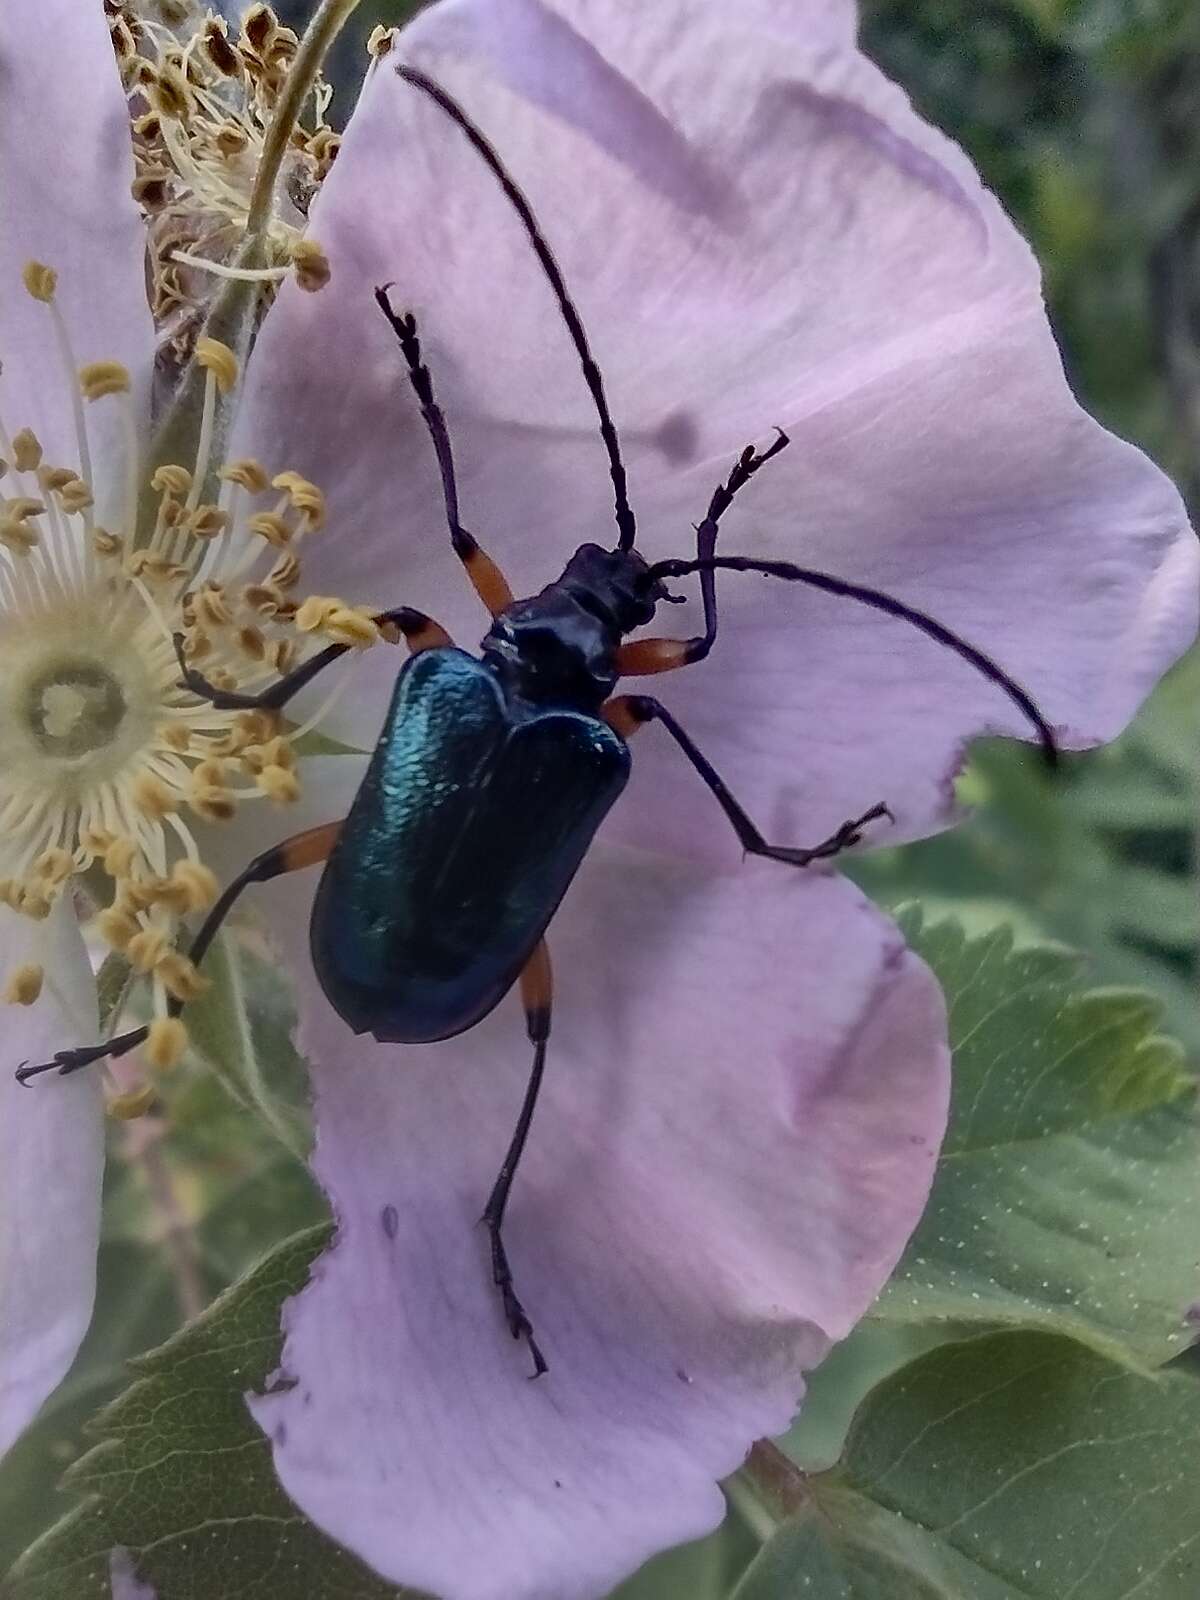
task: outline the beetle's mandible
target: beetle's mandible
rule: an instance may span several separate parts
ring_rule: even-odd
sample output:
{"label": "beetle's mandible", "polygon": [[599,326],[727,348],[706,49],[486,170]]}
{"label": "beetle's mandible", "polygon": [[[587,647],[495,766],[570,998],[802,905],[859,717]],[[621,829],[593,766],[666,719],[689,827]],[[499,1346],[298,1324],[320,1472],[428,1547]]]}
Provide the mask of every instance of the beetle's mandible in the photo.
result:
{"label": "beetle's mandible", "polygon": [[[614,490],[617,539],[612,550],[585,543],[571,556],[561,576],[531,598],[515,600],[502,574],[461,522],[450,437],[421,353],[414,315],[394,311],[387,285],[376,290],[377,304],[393,329],[436,454],[451,545],[492,620],[477,657],[458,648],[430,616],[404,605],[376,619],[409,646],[380,738],[349,816],[295,837],[253,861],[226,887],[190,944],[190,959],[199,964],[237,897],[247,886],[324,862],[310,923],[313,965],[328,1000],[353,1030],[389,1042],[427,1043],[448,1038],[478,1023],[519,982],[534,1060],[513,1136],[484,1211],[493,1277],[509,1333],[527,1343],[536,1377],[548,1369],[529,1317],[516,1292],[503,1238],[505,1206],[531,1123],[546,1061],[551,1015],[551,974],[544,935],[601,821],[623,790],[630,768],[629,737],[648,720],[661,723],[721,807],[747,852],[802,867],[857,843],[865,827],[889,814],[881,800],[810,848],[770,845],[686,732],[658,700],[643,694],[613,694],[620,678],[682,668],[706,658],[718,639],[717,570],[763,573],[857,601],[916,627],[993,681],[1028,717],[1050,762],[1057,756],[1054,735],[1030,696],[993,661],[935,619],[882,592],[787,562],[715,554],[719,522],[739,490],[788,443],[782,431],[765,450],[748,445],[714,493],[698,530],[695,556],[648,564],[639,553],[618,437],[583,326],[528,201],[467,113],[426,75],[402,63],[397,74],[441,106],[489,167],[519,217],[558,302],[598,414]],[[190,666],[176,637],[183,682],[193,693],[221,708],[279,711],[348,646],[331,644],[261,694],[242,695],[218,689]],[[668,579],[699,574],[704,632],[689,639],[626,636],[653,621]],[[143,1044],[149,1030],[142,1025],[96,1045],[60,1051],[52,1061],[17,1069],[22,1083],[46,1072],[70,1073]]]}

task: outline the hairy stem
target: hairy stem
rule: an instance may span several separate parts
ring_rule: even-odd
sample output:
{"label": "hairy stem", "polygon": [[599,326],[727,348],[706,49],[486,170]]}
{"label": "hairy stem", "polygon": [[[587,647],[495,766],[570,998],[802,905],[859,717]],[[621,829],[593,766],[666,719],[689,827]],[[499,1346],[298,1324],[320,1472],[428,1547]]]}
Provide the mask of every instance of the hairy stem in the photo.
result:
{"label": "hairy stem", "polygon": [[251,240],[264,230],[269,220],[275,187],[283,157],[305,101],[320,71],[329,50],[360,0],[322,0],[303,36],[266,136],[248,211],[246,233]]}

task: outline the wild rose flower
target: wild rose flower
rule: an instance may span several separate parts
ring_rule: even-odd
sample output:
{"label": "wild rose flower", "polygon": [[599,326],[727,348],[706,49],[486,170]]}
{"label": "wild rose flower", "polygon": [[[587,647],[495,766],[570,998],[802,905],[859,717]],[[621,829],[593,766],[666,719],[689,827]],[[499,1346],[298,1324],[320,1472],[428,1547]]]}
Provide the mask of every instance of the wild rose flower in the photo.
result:
{"label": "wild rose flower", "polygon": [[[228,830],[223,847],[243,862],[262,847],[266,810],[297,801],[301,781],[294,747],[304,724],[281,730],[261,715],[220,711],[182,691],[172,635],[182,634],[188,654],[227,687],[254,687],[328,641],[369,644],[378,633],[367,615],[328,597],[303,599],[302,546],[322,529],[323,495],[273,452],[269,418],[258,418],[257,436],[272,465],[219,448],[220,405],[235,403],[240,373],[231,350],[211,338],[196,345],[204,395],[188,459],[154,461],[149,401],[157,338],[146,296],[144,228],[134,201],[130,125],[102,7],[10,5],[0,35],[5,92],[0,110],[0,286],[0,983],[6,1008],[7,1063],[0,1078],[0,1447],[7,1447],[69,1364],[90,1316],[99,1213],[103,1101],[121,1115],[144,1107],[148,1089],[118,1091],[99,1070],[54,1084],[51,1094],[22,1092],[11,1069],[97,1035],[96,987],[76,918],[85,912],[96,937],[148,979],[154,1015],[145,1059],[160,1069],[180,1058],[187,1036],[168,1004],[197,994],[204,982],[177,946],[182,919],[211,903],[227,866],[213,833]],[[308,801],[335,814],[355,785],[343,797]]]}
{"label": "wild rose flower", "polygon": [[[307,1514],[391,1579],[467,1600],[597,1594],[653,1550],[711,1528],[722,1512],[716,1485],[756,1436],[786,1427],[809,1370],[866,1309],[900,1253],[926,1194],[947,1101],[944,1024],[934,984],[887,923],[840,880],[738,859],[722,816],[676,752],[647,730],[635,751],[636,774],[550,929],[557,976],[550,1071],[506,1225],[508,1248],[552,1371],[530,1384],[524,1351],[507,1338],[477,1221],[521,1098],[529,1057],[511,1001],[473,1031],[436,1047],[383,1046],[353,1036],[320,998],[304,934],[314,874],[279,880],[258,897],[295,975],[320,1131],[316,1167],[337,1211],[339,1236],[285,1316],[284,1384],[252,1402],[287,1490]],[[961,156],[854,50],[854,7],[832,0],[730,9],[693,0],[638,11],[617,5],[458,0],[431,9],[397,39],[394,53],[442,81],[488,132],[533,200],[591,333],[625,445],[646,555],[688,555],[691,527],[740,448],[780,424],[793,438],[722,527],[723,549],[794,559],[896,592],[972,639],[1033,690],[1067,744],[1085,745],[1114,734],[1194,630],[1195,550],[1176,494],[1150,463],[1081,414],[1065,386],[1029,254]],[[457,131],[380,59],[311,216],[333,274],[319,296],[284,287],[250,366],[238,455],[277,462],[325,490],[331,533],[304,545],[307,588],[430,609],[467,646],[484,624],[444,540],[436,471],[372,290],[386,280],[416,313],[457,450],[465,514],[521,594],[550,581],[582,538],[612,539],[602,455],[576,361],[518,223]],[[978,732],[1026,732],[996,689],[901,624],[780,583],[721,577],[722,637],[708,663],[664,680],[663,696],[772,840],[810,844],[880,799],[896,814],[888,842],[945,825],[963,745]],[[305,771],[290,815],[231,825],[219,851],[341,814],[359,763],[343,760],[326,790]],[[370,746],[396,658],[371,650],[335,729]],[[33,1056],[82,1036],[49,1006],[70,965],[58,956],[18,1049]],[[58,1140],[76,1079],[3,1103],[4,1128],[36,1098]],[[85,1168],[94,1108],[82,1087],[68,1159]],[[64,1206],[94,1208],[95,1155],[85,1197],[56,1155]],[[75,1286],[41,1286],[39,1305],[79,1316]],[[101,107],[68,156],[82,162],[107,120]],[[672,614],[681,635],[698,632],[695,603]],[[41,1210],[28,1209],[23,1240],[45,1238]],[[13,1351],[36,1347],[32,1319]]]}

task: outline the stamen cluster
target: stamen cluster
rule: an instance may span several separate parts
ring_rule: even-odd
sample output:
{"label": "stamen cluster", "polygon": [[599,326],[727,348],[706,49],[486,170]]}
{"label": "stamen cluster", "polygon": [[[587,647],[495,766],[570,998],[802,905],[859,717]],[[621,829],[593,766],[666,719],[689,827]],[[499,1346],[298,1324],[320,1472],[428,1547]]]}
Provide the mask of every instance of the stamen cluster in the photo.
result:
{"label": "stamen cluster", "polygon": [[[166,332],[180,361],[188,358],[211,289],[211,274],[225,275],[243,238],[265,141],[298,47],[297,33],[280,23],[270,5],[256,4],[245,10],[235,37],[222,17],[209,14],[190,32],[150,18],[128,0],[108,0],[111,34],[129,99],[136,173],[132,191],[149,219],[150,292],[156,324]],[[335,159],[341,138],[324,119],[333,91],[318,76],[292,129],[279,174],[266,234],[267,266],[255,273],[267,293],[291,266],[302,288],[317,290],[328,280],[328,265],[317,243],[302,236],[309,204]]]}
{"label": "stamen cluster", "polygon": [[[157,1019],[147,1051],[159,1066],[171,1065],[187,1043],[180,1023],[166,1015],[168,997],[190,1000],[204,983],[177,946],[181,919],[211,904],[217,880],[202,860],[203,824],[229,823],[245,801],[265,798],[284,805],[299,797],[296,743],[320,721],[334,696],[304,725],[287,725],[278,712],[222,710],[183,686],[181,658],[222,689],[250,695],[327,642],[365,647],[380,637],[369,613],[325,597],[298,598],[302,543],[321,528],[326,510],[321,489],[293,470],[272,473],[254,458],[219,460],[214,452],[218,400],[234,402],[239,373],[233,352],[213,339],[200,338],[194,357],[204,376],[204,401],[194,459],[149,467],[129,372],[118,361],[76,363],[51,268],[31,262],[23,273],[27,293],[46,309],[51,350],[72,390],[62,414],[75,417],[75,463],[53,462],[33,428],[6,428],[0,389],[0,902],[39,923],[68,889],[93,917],[94,934],[152,982]],[[117,408],[124,440],[123,459],[94,459],[87,414],[96,405]],[[41,966],[28,960],[7,977],[2,998],[27,1005],[41,992]]]}

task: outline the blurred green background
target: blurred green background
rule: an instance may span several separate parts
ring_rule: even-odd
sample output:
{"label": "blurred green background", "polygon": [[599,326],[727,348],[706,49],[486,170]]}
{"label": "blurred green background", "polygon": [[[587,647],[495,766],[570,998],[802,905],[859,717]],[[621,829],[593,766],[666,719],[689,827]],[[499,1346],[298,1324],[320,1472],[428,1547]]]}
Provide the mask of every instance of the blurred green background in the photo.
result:
{"label": "blurred green background", "polygon": [[[1043,265],[1050,310],[1077,393],[1104,422],[1141,445],[1180,481],[1196,519],[1200,506],[1200,11],[1195,0],[865,0],[864,41],[869,53],[908,90],[923,113],[959,140],[1033,243]],[[971,824],[950,836],[855,863],[854,874],[884,904],[923,899],[930,917],[952,908],[972,931],[1008,921],[1025,937],[1050,936],[1087,953],[1093,982],[1145,985],[1165,1002],[1167,1029],[1200,1057],[1200,1020],[1195,1003],[1200,906],[1195,875],[1200,655],[1175,670],[1121,741],[1048,779],[1025,749],[980,747],[962,789],[981,808]],[[122,1385],[124,1359],[162,1339],[280,1238],[323,1214],[304,1167],[303,1076],[291,1061],[267,1084],[238,1069],[224,1087],[212,1073],[181,1074],[172,1086],[171,1137],[154,1121],[114,1128],[98,1316],[74,1373],[0,1472],[0,1571],[68,1504],[52,1488],[63,1466],[80,1452],[84,1419]],[[351,107],[366,34],[377,21],[398,21],[410,7],[365,0],[332,65],[342,116]],[[249,941],[233,978],[253,988],[252,1024],[278,1040],[287,1022],[287,999]],[[212,1054],[229,1060],[230,1040],[211,1038]],[[737,1567],[736,1526],[724,1553]]]}

